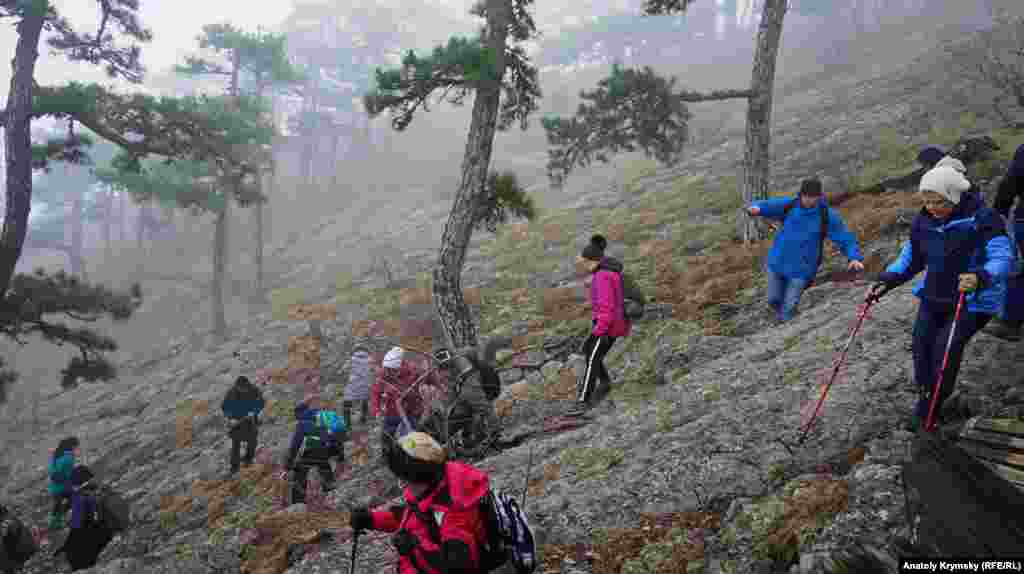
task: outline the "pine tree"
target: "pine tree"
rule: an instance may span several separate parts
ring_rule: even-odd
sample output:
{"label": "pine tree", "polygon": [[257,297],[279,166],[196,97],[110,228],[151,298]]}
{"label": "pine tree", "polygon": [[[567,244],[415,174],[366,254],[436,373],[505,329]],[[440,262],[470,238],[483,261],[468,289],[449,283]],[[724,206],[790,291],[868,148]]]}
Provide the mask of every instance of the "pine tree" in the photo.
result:
{"label": "pine tree", "polygon": [[[469,241],[485,201],[493,140],[496,129],[507,129],[518,121],[525,130],[529,115],[537,109],[537,101],[541,96],[536,69],[529,61],[522,43],[536,35],[536,28],[529,10],[533,0],[484,0],[474,6],[470,13],[486,20],[479,36],[474,38],[450,38],[446,44],[436,47],[431,55],[419,58],[410,50],[403,60],[401,69],[376,70],[376,89],[363,99],[371,118],[385,110],[391,112],[392,127],[400,132],[407,127],[421,106],[426,111],[429,99],[441,92],[437,99],[458,105],[473,94],[473,109],[461,171],[461,178],[442,237],[438,263],[434,268],[432,286],[434,306],[443,325],[449,348],[462,351],[477,347],[477,333],[461,289],[461,274]],[[492,409],[477,385],[465,385],[462,390],[478,414],[488,416],[487,424],[494,424]],[[461,371],[470,367],[463,359],[459,359]]]}
{"label": "pine tree", "polygon": [[[114,376],[114,369],[101,353],[115,349],[114,341],[85,328],[71,327],[53,320],[54,315],[89,322],[106,315],[118,320],[128,318],[142,297],[138,287],[125,294],[85,283],[64,273],[15,275],[14,270],[25,243],[32,200],[32,170],[45,169],[51,160],[85,164],[92,138],[75,130],[77,124],[122,148],[117,164],[122,170],[136,169],[145,155],[206,161],[230,169],[236,179],[251,178],[258,170],[239,150],[239,146],[270,141],[266,131],[235,111],[208,105],[202,98],[157,98],[143,94],[121,94],[98,85],[72,82],[57,86],[39,86],[34,77],[44,27],[49,32],[48,51],[75,62],[85,62],[104,68],[109,76],[139,83],[143,76],[139,43],[151,40],[151,33],[139,22],[137,0],[96,0],[101,18],[95,33],[81,33],[47,0],[27,0],[0,3],[0,17],[13,18],[17,36],[10,87],[3,116],[4,146],[7,161],[4,222],[0,238],[0,334],[23,343],[25,335],[37,333],[55,344],[74,344],[80,352],[62,373],[62,384],[69,386],[81,381],[105,380]],[[31,121],[44,117],[69,122],[65,137],[34,146],[31,141]],[[0,378],[7,385],[15,375],[8,370]]]}
{"label": "pine tree", "polygon": [[[187,57],[185,65],[175,68],[179,73],[196,76],[211,75],[230,78],[229,94],[236,97],[244,93],[262,102],[265,92],[269,89],[300,82],[304,77],[289,63],[286,52],[284,35],[273,34],[260,31],[253,33],[243,31],[229,24],[213,24],[205,26],[199,40],[200,48],[213,50],[225,63],[196,56]],[[261,192],[253,205],[256,211],[256,235],[255,239],[257,272],[256,289],[259,299],[263,298],[264,287],[263,238],[264,205],[266,198]],[[226,228],[219,229],[227,224],[227,212],[218,215],[218,237],[227,238]],[[223,284],[227,261],[225,244],[218,259],[224,266],[219,272]],[[223,319],[222,295],[214,295],[222,300],[215,315]],[[222,287],[215,287],[215,293],[222,293]],[[261,178],[258,186],[263,187]]]}

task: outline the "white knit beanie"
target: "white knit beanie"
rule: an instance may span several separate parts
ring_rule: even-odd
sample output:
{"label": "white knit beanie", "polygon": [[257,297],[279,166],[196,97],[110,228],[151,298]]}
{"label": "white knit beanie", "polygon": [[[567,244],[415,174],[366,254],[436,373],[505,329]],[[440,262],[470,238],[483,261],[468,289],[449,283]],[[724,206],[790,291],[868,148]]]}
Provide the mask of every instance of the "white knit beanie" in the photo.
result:
{"label": "white knit beanie", "polygon": [[960,203],[962,193],[970,189],[970,184],[961,172],[948,165],[934,168],[925,173],[919,184],[919,190],[923,192],[936,192],[955,204]]}
{"label": "white knit beanie", "polygon": [[400,347],[393,347],[385,356],[382,362],[382,367],[392,369],[397,369],[401,367],[404,354],[404,350]]}
{"label": "white knit beanie", "polygon": [[966,174],[967,170],[966,167],[962,161],[956,158],[947,155],[942,158],[933,168],[944,167],[950,167],[962,174]]}

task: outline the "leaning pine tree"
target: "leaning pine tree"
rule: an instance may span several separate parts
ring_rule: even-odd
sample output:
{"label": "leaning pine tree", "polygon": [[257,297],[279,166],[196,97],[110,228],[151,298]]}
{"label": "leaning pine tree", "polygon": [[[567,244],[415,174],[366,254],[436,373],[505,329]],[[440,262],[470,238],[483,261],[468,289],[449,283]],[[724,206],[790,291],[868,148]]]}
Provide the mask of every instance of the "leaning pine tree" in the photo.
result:
{"label": "leaning pine tree", "polygon": [[[118,163],[129,169],[147,155],[191,159],[236,167],[236,178],[252,173],[251,166],[238,156],[237,144],[225,137],[228,127],[247,123],[232,111],[208,112],[197,98],[157,98],[142,94],[123,95],[95,84],[69,83],[57,86],[39,86],[34,75],[44,28],[48,31],[49,53],[103,67],[110,75],[139,84],[143,76],[139,43],[151,40],[151,34],[139,21],[137,0],[96,0],[100,20],[95,33],[81,33],[47,0],[0,3],[0,16],[13,19],[17,38],[3,120],[6,161],[6,202],[0,242],[0,334],[23,344],[27,335],[38,334],[55,345],[72,344],[81,351],[62,373],[62,383],[69,387],[80,381],[107,380],[114,376],[114,369],[102,354],[117,347],[113,340],[87,328],[58,322],[61,317],[88,323],[107,315],[115,319],[126,319],[139,304],[141,293],[137,287],[125,293],[83,283],[78,278],[59,273],[53,276],[40,272],[28,275],[14,273],[25,243],[32,200],[32,171],[47,168],[51,160],[86,164],[92,139],[72,128],[78,123],[122,149]],[[64,137],[33,146],[31,139],[31,121],[42,118],[66,121],[72,126]],[[0,387],[5,387],[16,377],[10,370],[0,372]]]}
{"label": "leaning pine tree", "polygon": [[[477,332],[461,289],[461,274],[468,244],[485,200],[493,140],[496,130],[506,130],[518,120],[522,129],[526,130],[528,117],[536,108],[540,93],[537,71],[529,61],[522,43],[536,35],[536,28],[529,10],[532,0],[482,0],[470,12],[486,20],[479,36],[471,39],[451,38],[446,45],[437,47],[429,57],[420,58],[410,51],[403,60],[401,69],[376,70],[376,90],[364,98],[366,110],[373,117],[386,110],[392,112],[392,125],[398,131],[404,130],[412,120],[414,113],[439,91],[439,99],[458,105],[473,94],[472,117],[462,164],[460,181],[442,237],[438,262],[433,271],[433,303],[444,328],[448,346],[462,353],[477,347]],[[481,425],[494,424],[493,408],[484,397],[478,383],[464,386],[465,399],[473,405],[476,416],[475,432],[487,430]],[[469,371],[470,364],[460,356],[457,368]]]}

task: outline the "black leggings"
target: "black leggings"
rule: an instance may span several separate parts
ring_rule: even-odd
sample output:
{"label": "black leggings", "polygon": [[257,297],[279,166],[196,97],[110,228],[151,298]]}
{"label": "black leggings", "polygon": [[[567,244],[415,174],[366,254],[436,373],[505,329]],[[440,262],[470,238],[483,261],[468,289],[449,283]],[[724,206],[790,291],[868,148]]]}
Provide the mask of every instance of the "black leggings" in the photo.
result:
{"label": "black leggings", "polygon": [[604,358],[614,344],[616,337],[606,336],[596,336],[591,334],[585,342],[583,348],[586,363],[585,372],[578,397],[579,402],[586,403],[591,400],[599,380],[610,386],[611,379],[603,363]]}

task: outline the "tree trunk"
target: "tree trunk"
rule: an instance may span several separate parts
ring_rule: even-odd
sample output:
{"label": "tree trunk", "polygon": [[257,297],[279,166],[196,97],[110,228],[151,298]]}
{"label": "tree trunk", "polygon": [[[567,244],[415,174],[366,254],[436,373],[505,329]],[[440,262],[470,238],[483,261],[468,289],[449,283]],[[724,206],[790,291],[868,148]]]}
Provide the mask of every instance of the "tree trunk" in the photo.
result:
{"label": "tree trunk", "polygon": [[121,242],[125,241],[127,237],[127,214],[128,206],[127,193],[123,192],[119,192],[119,232],[118,237]]}
{"label": "tree trunk", "polygon": [[212,327],[215,338],[220,341],[225,340],[227,331],[224,307],[224,288],[226,276],[226,260],[228,236],[228,222],[229,202],[226,198],[222,209],[217,212],[213,248],[213,281],[211,290],[212,316]]}
{"label": "tree trunk", "polygon": [[[83,247],[83,190],[77,188],[72,191],[71,215],[70,219],[71,231],[71,238],[70,242],[71,250],[70,259],[71,273],[85,280],[82,251]],[[69,182],[75,184],[79,183],[72,175],[73,167],[69,164],[64,164],[65,174]]]}
{"label": "tree trunk", "polygon": [[[772,97],[776,59],[788,0],[765,0],[757,36],[751,83],[752,96],[748,105],[744,167],[743,198],[745,207],[755,201],[767,198],[770,173]],[[761,240],[765,229],[743,211],[739,218],[739,236],[746,242]]]}
{"label": "tree trunk", "polygon": [[[258,300],[263,300],[264,296],[264,263],[263,259],[264,253],[264,203],[261,201],[256,204],[255,209],[255,244],[256,274],[256,296]],[[261,176],[261,188],[265,188],[262,184],[266,180]]]}
{"label": "tree trunk", "polygon": [[0,297],[6,295],[28,231],[28,221],[31,205],[32,182],[30,127],[34,85],[34,71],[38,56],[38,44],[43,23],[43,14],[28,10],[15,27],[18,35],[4,121],[4,137],[6,157],[6,194],[5,215],[0,240]]}
{"label": "tree trunk", "polygon": [[111,260],[112,247],[111,242],[113,219],[113,205],[114,201],[113,196],[113,189],[109,186],[103,186],[103,216],[102,229],[104,244],[104,260],[108,265]]}
{"label": "tree trunk", "polygon": [[[470,126],[461,169],[461,177],[450,214],[442,235],[438,262],[433,272],[433,303],[444,328],[448,347],[456,351],[476,346],[477,338],[469,307],[466,303],[461,288],[461,273],[467,248],[474,225],[474,214],[484,188],[490,162],[500,100],[501,80],[503,76],[508,17],[511,9],[509,0],[486,0],[487,44],[493,55],[494,75],[481,81],[476,90]],[[475,413],[493,419],[493,408],[483,395],[481,385],[470,382],[463,387],[463,397],[473,405]],[[461,371],[468,367],[461,358],[456,367]]]}
{"label": "tree trunk", "polygon": [[148,206],[141,203],[138,207],[136,221],[136,241],[137,245],[136,256],[136,275],[138,281],[140,279],[144,269],[144,263],[146,258],[143,249],[143,245],[146,217]]}

